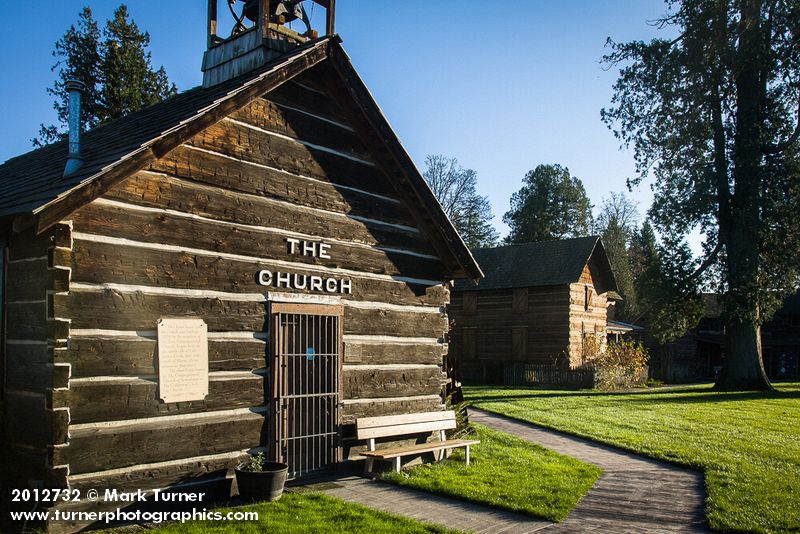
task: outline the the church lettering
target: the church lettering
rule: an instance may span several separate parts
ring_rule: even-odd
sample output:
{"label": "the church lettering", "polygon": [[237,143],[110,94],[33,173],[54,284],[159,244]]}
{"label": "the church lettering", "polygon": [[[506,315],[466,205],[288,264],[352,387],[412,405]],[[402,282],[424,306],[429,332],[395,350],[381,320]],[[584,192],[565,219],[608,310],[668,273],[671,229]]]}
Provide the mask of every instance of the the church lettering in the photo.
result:
{"label": "the church lettering", "polygon": [[[284,272],[271,271],[265,269],[258,271],[256,279],[259,285],[281,288],[331,293],[352,294],[352,281],[348,279]],[[319,242],[288,238],[283,239],[287,245],[287,254],[292,255],[297,255],[327,259],[331,258],[329,253],[331,245]]]}
{"label": "the church lettering", "polygon": [[342,279],[331,277],[322,277],[314,275],[280,272],[273,272],[269,270],[260,270],[257,274],[257,280],[260,285],[278,288],[282,288],[304,290],[315,292],[321,292],[347,294],[352,294],[352,281],[348,279]]}
{"label": "the church lettering", "polygon": [[330,249],[331,245],[319,242],[301,240],[292,238],[285,238],[287,245],[287,250],[290,255],[300,255],[313,257],[317,257],[325,259],[330,259],[331,257],[328,252]]}

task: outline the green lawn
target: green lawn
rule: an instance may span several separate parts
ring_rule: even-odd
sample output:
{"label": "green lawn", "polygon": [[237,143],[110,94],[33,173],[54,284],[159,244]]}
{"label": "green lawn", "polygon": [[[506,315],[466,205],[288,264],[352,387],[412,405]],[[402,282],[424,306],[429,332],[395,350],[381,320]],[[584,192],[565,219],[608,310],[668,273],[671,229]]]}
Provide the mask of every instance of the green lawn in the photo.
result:
{"label": "green lawn", "polygon": [[481,444],[471,447],[471,466],[464,465],[464,454],[462,450],[455,451],[449,460],[432,464],[426,464],[406,469],[400,473],[385,473],[381,478],[395,483],[465,500],[557,521],[564,519],[583,495],[588,491],[602,472],[599,468],[553,452],[510,435],[495,431],[481,425],[473,425]]}
{"label": "green lawn", "polygon": [[770,393],[752,392],[717,392],[706,386],[646,390],[623,393],[583,391],[558,391],[529,388],[465,387],[466,400],[476,407],[622,447],[649,456],[704,470],[708,495],[706,516],[714,530],[761,532],[800,531],[800,383],[777,384],[779,391]]}
{"label": "green lawn", "polygon": [[[251,511],[258,512],[260,518],[256,521],[193,521],[185,523],[170,523],[149,531],[163,534],[178,533],[192,533],[203,534],[208,532],[235,533],[305,534],[311,532],[318,534],[337,534],[342,532],[364,534],[373,534],[377,532],[389,532],[400,534],[457,533],[455,531],[373,510],[357,504],[346,503],[338,499],[317,493],[286,493],[277,501],[233,508],[219,509],[223,513],[230,511],[242,512]],[[129,529],[119,530],[128,533]]]}

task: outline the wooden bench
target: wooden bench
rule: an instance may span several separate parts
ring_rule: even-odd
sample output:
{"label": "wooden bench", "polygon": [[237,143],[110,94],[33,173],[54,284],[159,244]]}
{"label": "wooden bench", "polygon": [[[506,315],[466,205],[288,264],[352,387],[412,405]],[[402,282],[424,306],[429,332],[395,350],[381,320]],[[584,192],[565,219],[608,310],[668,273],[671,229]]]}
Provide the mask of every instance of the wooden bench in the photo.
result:
{"label": "wooden bench", "polygon": [[[456,448],[465,448],[465,454],[466,466],[470,464],[470,446],[481,443],[477,440],[446,440],[445,430],[456,428],[456,418],[454,410],[389,416],[359,418],[356,422],[357,436],[358,440],[367,440],[368,450],[362,453],[367,459],[364,473],[371,474],[374,459],[393,460],[394,471],[400,472],[401,457],[430,452],[435,452],[438,460],[444,459],[446,452]],[[440,441],[376,450],[375,443],[376,438],[400,436],[432,432],[438,431]]]}

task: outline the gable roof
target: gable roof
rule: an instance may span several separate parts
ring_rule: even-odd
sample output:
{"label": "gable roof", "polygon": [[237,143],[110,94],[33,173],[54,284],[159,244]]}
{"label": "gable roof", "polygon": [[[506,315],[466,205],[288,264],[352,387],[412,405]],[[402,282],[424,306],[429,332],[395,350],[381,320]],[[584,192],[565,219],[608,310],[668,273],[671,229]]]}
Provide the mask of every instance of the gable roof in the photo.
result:
{"label": "gable roof", "polygon": [[456,283],[455,290],[480,290],[563,285],[578,282],[586,265],[590,263],[599,272],[595,273],[595,287],[599,293],[617,290],[617,284],[601,238],[597,236],[548,241],[489,248],[474,249],[473,254],[485,273],[485,277],[475,288],[462,283]]}
{"label": "gable roof", "polygon": [[376,159],[409,206],[422,208],[411,210],[421,227],[431,234],[434,246],[443,258],[451,258],[454,276],[465,277],[477,282],[483,275],[479,267],[355,70],[336,36],[325,36],[298,47],[251,73],[208,88],[198,87],[179,94],[153,106],[108,123],[82,134],[81,147],[84,162],[77,172],[64,178],[63,171],[67,158],[67,140],[58,142],[11,159],[0,166],[0,220],[22,215],[33,215],[37,233],[43,231],[85,204],[98,197],[115,185],[153,162],[206,128],[305,71],[323,62],[330,64],[328,71],[337,74],[340,93],[349,98],[349,107],[361,115],[358,132],[375,154]]}

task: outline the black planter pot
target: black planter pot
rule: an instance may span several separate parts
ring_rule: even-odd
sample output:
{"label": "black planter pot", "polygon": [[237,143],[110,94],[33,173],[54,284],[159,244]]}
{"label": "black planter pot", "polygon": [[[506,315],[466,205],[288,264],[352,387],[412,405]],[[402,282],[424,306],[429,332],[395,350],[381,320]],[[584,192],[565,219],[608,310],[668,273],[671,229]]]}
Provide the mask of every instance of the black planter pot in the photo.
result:
{"label": "black planter pot", "polygon": [[234,469],[240,497],[244,499],[263,501],[273,501],[279,499],[282,494],[288,471],[288,465],[284,463],[270,462],[265,462],[263,471],[247,471],[242,469],[248,464],[246,462],[239,465]]}

